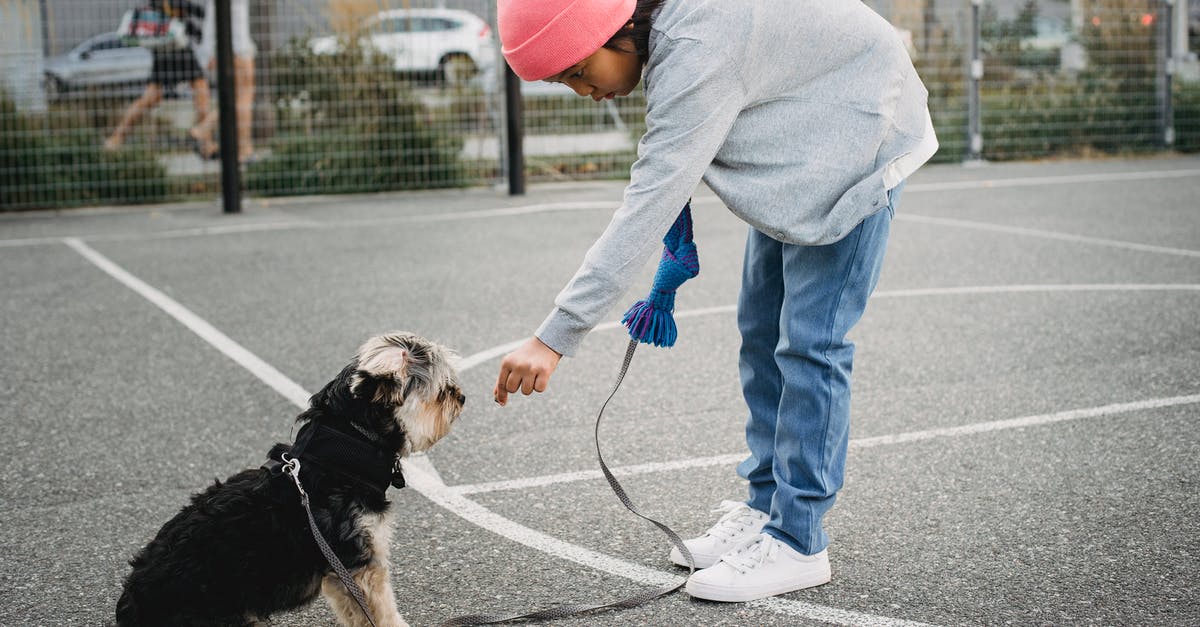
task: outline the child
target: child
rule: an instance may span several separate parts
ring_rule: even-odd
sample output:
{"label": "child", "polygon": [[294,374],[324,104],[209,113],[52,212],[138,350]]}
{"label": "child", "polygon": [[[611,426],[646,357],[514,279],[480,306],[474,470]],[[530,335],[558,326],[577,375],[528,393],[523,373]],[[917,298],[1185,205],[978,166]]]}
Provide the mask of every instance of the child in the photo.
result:
{"label": "child", "polygon": [[[857,0],[498,0],[499,31],[505,58],[522,79],[558,81],[595,100],[625,96],[644,78],[647,127],[623,202],[534,336],[502,360],[494,395],[502,406],[510,393],[544,391],[561,356],[574,354],[582,339],[624,294],[702,179],[734,213],[750,224],[737,317],[742,340],[738,364],[749,413],[745,432],[750,455],[737,469],[750,487],[746,503],[723,503],[724,516],[704,535],[686,542],[700,568],[685,586],[694,597],[719,601],[750,601],[829,582],[828,540],[821,523],[842,484],[848,436],[852,344],[845,336],[862,314],[877,281],[892,218],[904,180],[936,152],[937,143],[926,104],[927,93],[893,27]],[[687,564],[675,549],[671,560]]]}
{"label": "child", "polygon": [[205,123],[205,118],[209,115],[210,85],[196,58],[195,47],[200,35],[200,22],[204,17],[203,8],[187,0],[153,0],[147,3],[148,7],[159,11],[165,15],[181,19],[187,28],[188,46],[179,49],[157,48],[152,50],[152,70],[145,89],[140,97],[128,106],[117,126],[104,143],[104,149],[111,152],[117,150],[124,142],[126,136],[143,116],[161,103],[165,92],[181,82],[188,82],[191,88],[195,115],[195,124],[189,131],[189,141],[199,156],[204,159],[216,158],[218,147],[210,138],[206,140],[198,131]]}

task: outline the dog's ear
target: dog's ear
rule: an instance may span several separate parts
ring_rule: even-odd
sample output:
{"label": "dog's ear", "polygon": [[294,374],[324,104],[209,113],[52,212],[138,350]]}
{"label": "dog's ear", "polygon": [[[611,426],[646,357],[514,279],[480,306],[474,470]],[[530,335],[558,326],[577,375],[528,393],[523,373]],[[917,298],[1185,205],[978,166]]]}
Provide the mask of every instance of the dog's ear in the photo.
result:
{"label": "dog's ear", "polygon": [[409,351],[402,347],[391,345],[384,346],[374,346],[359,357],[358,370],[376,378],[400,381],[406,379],[409,362]]}
{"label": "dog's ear", "polygon": [[357,358],[357,370],[352,388],[355,395],[376,402],[383,402],[398,406],[403,404],[409,371],[413,361],[413,356],[408,345],[397,335],[384,335],[371,338],[359,350]]}

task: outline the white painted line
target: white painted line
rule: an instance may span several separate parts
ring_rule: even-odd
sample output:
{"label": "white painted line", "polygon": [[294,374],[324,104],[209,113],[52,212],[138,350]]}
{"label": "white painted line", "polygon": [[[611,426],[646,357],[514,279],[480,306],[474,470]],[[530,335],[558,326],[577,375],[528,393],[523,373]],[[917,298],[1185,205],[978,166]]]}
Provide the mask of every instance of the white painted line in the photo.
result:
{"label": "white painted line", "polygon": [[[904,194],[966,190],[979,190],[1057,185],[1098,184],[1143,180],[1154,180],[1184,178],[1200,176],[1200,169],[1181,169],[1178,170],[1119,172],[1108,173],[1030,177],[998,178],[994,179],[922,183],[907,183],[904,189]],[[706,205],[725,205],[718,197],[706,194],[693,199],[693,204]]]}
{"label": "white painted line", "polygon": [[[620,201],[586,201],[582,202],[563,202],[528,205],[515,207],[486,209],[469,211],[429,214],[414,216],[376,219],[381,222],[392,220],[402,222],[443,222],[482,218],[509,217],[513,216],[555,212],[597,210],[605,209],[616,210],[620,205]],[[376,220],[365,219],[360,221],[347,221],[348,224],[373,224]]]}
{"label": "white painted line", "polygon": [[932,183],[915,183],[906,185],[904,192],[927,192],[986,189],[1053,185],[1098,184],[1139,180],[1151,180],[1195,177],[1200,176],[1200,169],[1183,169],[1177,170],[1121,172],[1033,177],[1022,177],[967,181]]}
{"label": "white painted line", "polygon": [[[1025,293],[1157,291],[1200,291],[1200,284],[1054,284],[1042,285],[969,286],[945,288],[928,288],[876,291],[871,298],[898,298]],[[1191,403],[1194,397],[1185,396],[1126,404],[1005,420],[940,430],[922,431],[850,441],[850,448],[862,448],[890,442],[880,438],[893,437],[909,441],[941,437],[960,431],[965,434],[1069,420],[1096,415],[1104,415],[1160,406]],[[533,488],[562,483],[600,479],[604,476],[597,469],[549,475],[454,486],[447,488],[461,495]],[[618,477],[733,464],[744,460],[745,454],[729,454],[717,456],[619,467],[611,469]],[[517,340],[467,356],[460,363],[460,371],[465,371],[502,356],[520,346],[524,340]],[[737,306],[729,305],[675,312],[675,319],[734,313]],[[610,321],[596,326],[594,332],[624,328],[619,321]]]}
{"label": "white painted line", "polygon": [[1081,419],[1104,417],[1133,412],[1200,403],[1200,395],[1187,395],[1085,408],[952,427],[858,439],[851,442],[852,448],[865,448],[941,438],[953,437],[1052,424]]}
{"label": "white painted line", "polygon": [[1139,291],[1200,291],[1200,284],[1044,284],[1038,285],[967,286],[944,288],[921,288],[894,290],[884,290],[875,292],[871,298],[895,298],[944,296],[1003,294],[1071,292],[1116,292]]}
{"label": "white painted line", "polygon": [[455,221],[507,217],[555,212],[615,209],[620,206],[620,201],[590,201],[549,203],[478,210],[388,217],[384,218],[342,219],[326,222],[307,220],[298,220],[236,225],[224,225],[166,230],[148,233],[123,233],[89,234],[69,236],[6,239],[0,240],[0,248],[54,244],[60,243],[66,239],[97,241],[148,240],[219,235],[248,232],[261,232],[306,229],[338,229],[395,224],[451,222]]}
{"label": "white painted line", "polygon": [[[1195,404],[1200,404],[1200,395],[1189,395],[1115,404],[951,427],[856,439],[849,440],[850,450],[943,438],[955,437],[1045,425],[1082,419],[1105,417],[1146,410]],[[447,489],[462,494],[477,494],[500,491],[526,489],[571,482],[603,479],[603,473],[590,470],[509,480],[452,486]],[[667,472],[675,470],[734,465],[745,459],[746,453],[739,453],[609,468],[616,476],[631,476]]]}
{"label": "white painted line", "polygon": [[[1032,285],[965,286],[941,288],[919,288],[875,291],[870,298],[874,299],[999,294],[1073,292],[1180,291],[1200,291],[1200,284],[1044,284]],[[492,359],[498,358],[519,347],[526,340],[515,340],[476,353],[461,359],[459,363],[459,371],[466,371]],[[736,313],[736,305],[725,305],[674,312],[675,320],[718,314]],[[620,321],[609,321],[596,326],[592,332],[605,331],[622,328]]]}
{"label": "white painted line", "polygon": [[[215,235],[256,230],[262,231],[313,228],[349,228],[389,224],[446,222],[471,219],[497,218],[550,212],[615,209],[620,206],[620,200],[608,201],[560,202],[480,210],[353,220],[340,220],[336,222],[294,221],[232,227],[202,227],[145,234],[132,233],[118,234],[74,235],[73,239],[150,239]],[[933,183],[911,183],[904,188],[906,193],[1072,184],[1181,178],[1200,176],[1200,169],[1162,170],[998,179]],[[1145,251],[1200,256],[1200,252],[1169,248],[1059,234],[1054,239],[1111,245]],[[65,239],[59,236],[10,239],[0,240],[0,248],[8,247],[55,244]],[[985,224],[917,216],[901,212],[896,218],[978,228]],[[705,193],[692,199],[695,205],[724,205],[718,197]],[[987,225],[998,231],[1047,237],[1050,232],[1034,232],[995,225]],[[327,202],[330,197],[314,197]]]}
{"label": "white painted line", "polygon": [[63,237],[34,237],[32,238],[25,238],[0,240],[0,248],[29,246],[52,244],[62,244]]}
{"label": "white painted line", "polygon": [[90,262],[158,307],[289,400],[301,408],[307,407],[310,394],[300,386],[179,303],[126,271],[81,241],[75,238],[67,238],[61,241],[73,249]]}
{"label": "white painted line", "polygon": [[1083,236],[1059,232],[1008,226],[997,224],[917,215],[901,212],[896,215],[896,219],[905,221],[978,230],[1036,237],[1055,240],[1098,245],[1140,251],[1192,257],[1200,257],[1200,251],[1194,250],[1157,246],[1124,241]]}
{"label": "white painted line", "polygon": [[[447,488],[438,476],[427,458],[405,460],[404,466],[407,484],[438,505],[484,529],[536,550],[620,577],[649,585],[660,586],[681,581],[682,577],[602,554],[558,539],[505,518]],[[135,277],[77,239],[67,238],[62,241],[111,276],[148,300],[299,407],[304,408],[310,395],[297,384],[169,297]],[[838,624],[861,625],[916,626],[920,624],[784,599],[771,599],[751,604],[771,611]]]}
{"label": "white painted line", "polygon": [[317,228],[321,226],[319,222],[304,220],[306,221],[289,221],[246,224],[234,224],[158,231],[151,234],[127,234],[99,235],[88,237],[89,241],[108,241],[136,239],[140,240],[151,239],[166,239],[257,232],[261,232]]}
{"label": "white painted line", "polygon": [[[681,576],[612,557],[558,539],[505,518],[468,499],[418,468],[406,464],[404,468],[408,484],[435,503],[476,525],[517,543],[590,568],[650,586],[662,586],[682,582]],[[772,598],[746,604],[752,607],[807,619],[842,625],[874,625],[902,627],[917,627],[924,624],[779,598]]]}
{"label": "white painted line", "polygon": [[[604,475],[597,469],[517,479],[451,486],[447,489],[462,495],[534,488],[557,484],[588,480],[603,479]],[[650,463],[610,468],[614,475],[622,477],[724,465],[736,464],[745,459],[746,454],[730,454],[711,457],[687,459],[667,462]]]}
{"label": "white painted line", "polygon": [[680,582],[681,577],[602,554],[558,539],[505,518],[470,500],[448,489],[445,485],[415,466],[405,464],[404,469],[407,485],[415,489],[435,503],[476,525],[518,543],[567,560],[614,575],[649,585],[659,586]]}
{"label": "white painted line", "polygon": [[522,345],[527,340],[516,340],[474,354],[461,359],[458,364],[458,368],[461,373],[483,363],[502,356],[514,350]]}

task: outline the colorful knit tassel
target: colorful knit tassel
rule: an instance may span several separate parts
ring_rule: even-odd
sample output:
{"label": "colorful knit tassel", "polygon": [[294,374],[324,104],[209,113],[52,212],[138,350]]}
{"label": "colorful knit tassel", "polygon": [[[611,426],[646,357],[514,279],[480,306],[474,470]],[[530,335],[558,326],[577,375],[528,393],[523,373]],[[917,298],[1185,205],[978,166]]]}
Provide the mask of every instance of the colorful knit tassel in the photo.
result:
{"label": "colorful knit tassel", "polygon": [[643,343],[648,343],[661,347],[671,347],[677,339],[677,327],[672,315],[676,291],[685,281],[698,275],[699,267],[697,250],[693,240],[693,228],[689,201],[663,240],[665,245],[660,263],[654,278],[652,288],[647,298],[636,303],[624,314],[622,321],[629,331],[631,338]]}

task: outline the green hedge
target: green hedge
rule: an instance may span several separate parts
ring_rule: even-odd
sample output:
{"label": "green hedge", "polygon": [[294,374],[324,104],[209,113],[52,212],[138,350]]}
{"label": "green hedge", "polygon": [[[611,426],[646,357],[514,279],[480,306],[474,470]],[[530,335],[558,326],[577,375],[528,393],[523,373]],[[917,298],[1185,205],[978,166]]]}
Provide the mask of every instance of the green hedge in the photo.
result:
{"label": "green hedge", "polygon": [[296,41],[273,54],[269,61],[276,90],[276,128],[267,159],[248,165],[244,184],[249,191],[262,195],[283,195],[385,191],[459,186],[467,184],[458,156],[462,148],[462,136],[438,118],[441,114],[426,110],[390,69],[388,58],[367,52],[352,43],[336,54],[319,55],[311,52],[303,39]]}
{"label": "green hedge", "polygon": [[1178,84],[1175,89],[1174,106],[1174,124],[1176,132],[1175,149],[1182,152],[1200,152],[1200,82]]}
{"label": "green hedge", "polygon": [[19,112],[13,98],[0,92],[0,210],[11,210],[66,207],[71,206],[161,201],[169,195],[170,187],[164,170],[149,151],[124,150],[111,154],[104,152],[96,130],[86,119],[52,110],[44,115]]}

